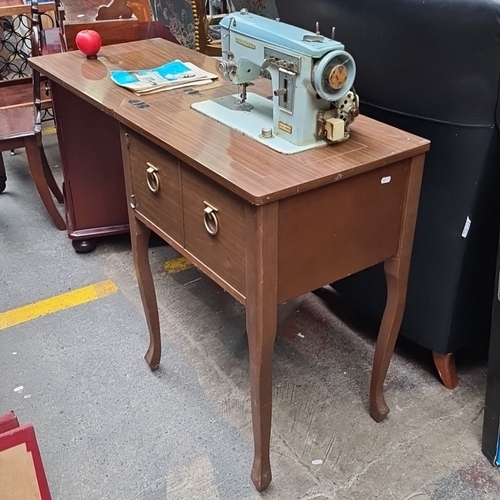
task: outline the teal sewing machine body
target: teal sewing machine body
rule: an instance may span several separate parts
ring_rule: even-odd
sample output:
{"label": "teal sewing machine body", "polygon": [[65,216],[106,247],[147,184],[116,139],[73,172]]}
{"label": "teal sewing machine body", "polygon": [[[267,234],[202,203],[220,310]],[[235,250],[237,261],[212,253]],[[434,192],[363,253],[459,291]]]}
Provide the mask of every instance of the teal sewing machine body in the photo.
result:
{"label": "teal sewing machine body", "polygon": [[[239,98],[228,99],[224,98],[212,101],[227,109],[217,111],[217,106],[201,104],[194,108],[284,153],[291,153],[347,139],[349,135],[348,126],[358,114],[358,99],[352,88],[356,72],[355,61],[340,42],[281,22],[243,11],[225,16],[221,21],[222,58],[218,65],[219,75],[243,88]],[[267,73],[271,77],[273,93],[272,101],[246,92],[247,85]],[[249,125],[251,121],[252,131],[247,130]]]}

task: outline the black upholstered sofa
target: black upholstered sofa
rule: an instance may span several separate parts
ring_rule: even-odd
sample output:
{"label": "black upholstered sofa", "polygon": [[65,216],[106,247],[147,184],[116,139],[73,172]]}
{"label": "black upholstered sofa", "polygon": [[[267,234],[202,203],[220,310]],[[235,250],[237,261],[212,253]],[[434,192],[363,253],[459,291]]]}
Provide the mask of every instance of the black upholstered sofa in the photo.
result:
{"label": "black upholstered sofa", "polygon": [[[456,385],[453,353],[484,338],[489,332],[500,214],[499,208],[500,150],[499,124],[500,36],[500,0],[308,0],[276,0],[281,21],[313,30],[317,20],[324,35],[330,35],[332,26],[336,27],[337,37],[354,56],[357,66],[356,89],[361,97],[361,111],[365,114],[431,140],[431,150],[427,157],[417,224],[406,310],[400,333],[434,352],[434,359],[444,382],[449,387]],[[371,315],[380,318],[385,304],[385,283],[382,268],[374,267],[333,285],[343,296],[359,305]]]}

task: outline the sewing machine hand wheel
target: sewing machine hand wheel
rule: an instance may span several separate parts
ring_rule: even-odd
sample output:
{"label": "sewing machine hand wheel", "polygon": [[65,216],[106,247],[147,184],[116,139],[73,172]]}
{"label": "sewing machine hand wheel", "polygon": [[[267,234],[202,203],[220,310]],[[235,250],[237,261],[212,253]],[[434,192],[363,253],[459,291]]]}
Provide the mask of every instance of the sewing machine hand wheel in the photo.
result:
{"label": "sewing machine hand wheel", "polygon": [[347,94],[353,85],[356,74],[356,68],[354,60],[348,52],[341,50],[330,52],[318,61],[313,68],[312,81],[314,88],[319,96],[323,99],[330,102],[337,101]]}

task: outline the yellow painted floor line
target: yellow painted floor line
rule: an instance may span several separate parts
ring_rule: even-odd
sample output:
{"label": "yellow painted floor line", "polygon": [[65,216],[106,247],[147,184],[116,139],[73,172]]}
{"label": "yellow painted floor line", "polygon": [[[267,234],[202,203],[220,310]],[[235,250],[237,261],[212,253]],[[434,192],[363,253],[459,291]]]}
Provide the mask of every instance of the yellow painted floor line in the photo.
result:
{"label": "yellow painted floor line", "polygon": [[109,279],[95,284],[87,286],[27,305],[4,312],[0,313],[0,330],[24,323],[40,317],[96,300],[115,293],[118,289],[115,283]]}
{"label": "yellow painted floor line", "polygon": [[56,133],[56,129],[55,126],[47,126],[42,128],[42,134],[45,135],[49,135],[54,134]]}
{"label": "yellow painted floor line", "polygon": [[164,265],[164,270],[169,274],[175,274],[190,268],[193,267],[193,264],[183,257],[178,257],[165,262]]}

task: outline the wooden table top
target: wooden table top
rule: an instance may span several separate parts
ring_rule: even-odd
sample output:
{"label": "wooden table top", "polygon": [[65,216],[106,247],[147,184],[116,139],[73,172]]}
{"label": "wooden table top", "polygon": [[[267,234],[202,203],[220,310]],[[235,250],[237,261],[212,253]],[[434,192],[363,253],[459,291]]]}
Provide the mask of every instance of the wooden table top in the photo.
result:
{"label": "wooden table top", "polygon": [[[23,0],[0,0],[0,17],[5,17],[18,15],[25,14],[30,14],[31,10],[31,5],[23,3]],[[39,12],[55,11],[55,2],[44,2],[39,4]]]}
{"label": "wooden table top", "polygon": [[[176,58],[193,63],[212,73],[216,73],[216,60],[161,39],[154,39],[102,47],[97,60],[87,60],[79,51],[32,58],[30,64],[48,77],[167,150],[253,204],[259,205],[334,182],[400,160],[424,153],[429,149],[429,141],[363,116],[358,117],[351,127],[351,137],[348,141],[292,155],[283,155],[190,108],[193,102],[237,93],[236,85],[220,79],[206,86],[196,87],[203,95],[186,94],[183,88],[141,97],[150,107],[141,109],[129,103],[129,99],[138,99],[133,93],[114,84],[107,75],[110,69],[137,69],[154,67]],[[271,93],[270,81],[260,79],[250,90],[265,96]]]}

